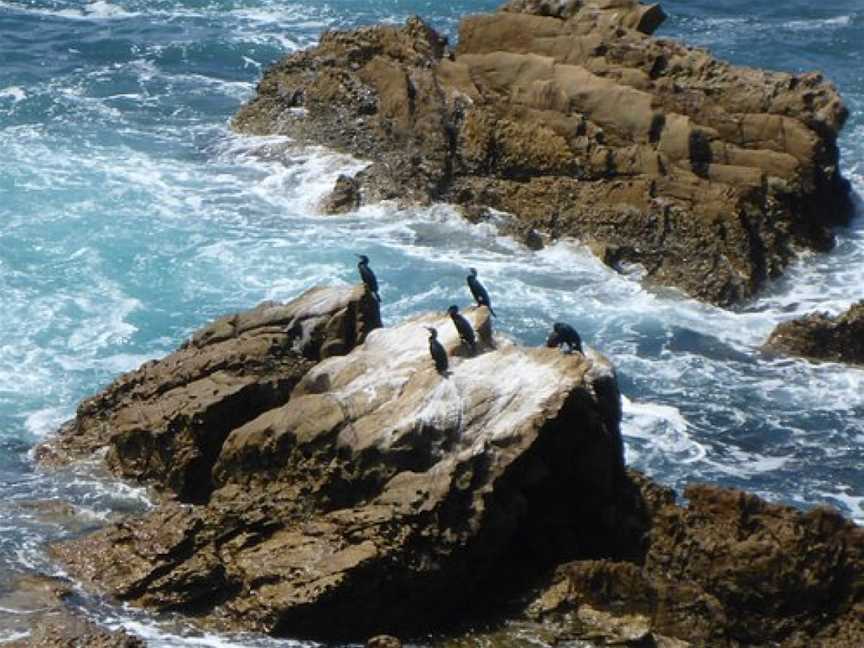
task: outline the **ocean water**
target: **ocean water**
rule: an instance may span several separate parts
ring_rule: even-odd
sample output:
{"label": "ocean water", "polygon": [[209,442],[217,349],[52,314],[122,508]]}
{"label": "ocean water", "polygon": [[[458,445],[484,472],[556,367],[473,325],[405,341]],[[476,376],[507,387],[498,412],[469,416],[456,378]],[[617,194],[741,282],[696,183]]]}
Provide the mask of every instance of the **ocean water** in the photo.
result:
{"label": "ocean water", "polygon": [[[267,0],[0,0],[0,437],[0,642],[24,631],[29,611],[4,600],[2,583],[20,572],[63,574],[45,552],[45,543],[149,505],[142,490],[124,486],[86,465],[52,475],[35,470],[29,451],[74,413],[76,403],[124,371],[171,351],[195,329],[218,315],[271,299],[287,300],[315,283],[355,283],[354,252],[368,253],[381,282],[385,322],[467,300],[464,279],[468,265],[477,267],[499,315],[497,326],[524,343],[540,344],[552,320],[568,320],[617,365],[625,400],[624,430],[629,462],[672,487],[699,479],[749,489],[769,499],[805,507],[827,503],[864,522],[864,370],[765,357],[757,350],[777,322],[813,310],[838,312],[864,296],[864,218],[838,231],[838,246],[828,255],[807,255],[759,298],[733,312],[702,305],[670,291],[647,291],[634,276],[615,275],[574,242],[563,242],[534,253],[498,235],[493,226],[468,226],[447,206],[402,211],[382,204],[340,218],[316,216],[315,205],[339,173],[361,168],[364,163],[317,148],[288,154],[285,139],[240,137],[227,128],[229,117],[251,96],[263,69],[286,53],[313,44],[323,30],[381,21],[400,22],[415,12],[452,36],[461,15],[493,9],[499,0],[439,2],[412,0],[301,2]],[[857,191],[864,191],[864,7],[859,0],[666,0],[669,20],[660,33],[704,47],[735,63],[791,71],[823,70],[838,85],[852,113],[841,142],[844,169]],[[73,602],[94,619],[147,636],[152,646],[287,646],[297,642],[198,634],[178,622],[150,617],[79,592]],[[32,502],[55,499],[71,502],[79,516],[52,515]]]}

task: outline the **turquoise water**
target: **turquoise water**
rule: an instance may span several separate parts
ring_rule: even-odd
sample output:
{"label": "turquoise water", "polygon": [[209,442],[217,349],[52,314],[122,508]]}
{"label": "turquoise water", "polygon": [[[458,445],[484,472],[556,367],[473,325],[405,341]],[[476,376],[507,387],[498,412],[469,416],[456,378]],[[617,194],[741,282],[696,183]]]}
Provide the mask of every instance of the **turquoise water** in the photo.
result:
{"label": "turquoise water", "polygon": [[[216,316],[269,299],[290,299],[311,284],[355,282],[354,252],[368,253],[381,282],[385,321],[465,300],[465,267],[476,266],[493,297],[500,327],[524,343],[540,343],[551,320],[573,322],[588,343],[609,355],[619,368],[625,402],[628,460],[671,486],[698,479],[746,488],[773,500],[807,506],[826,502],[863,521],[864,371],[762,357],[757,350],[777,321],[812,310],[839,311],[864,296],[864,222],[839,231],[837,249],[828,255],[809,255],[757,300],[732,313],[669,294],[644,290],[635,276],[615,276],[574,243],[561,243],[534,254],[497,235],[494,228],[466,226],[448,206],[402,211],[379,205],[342,218],[318,217],[313,207],[340,172],[363,167],[361,162],[319,150],[285,153],[285,139],[238,137],[226,128],[229,118],[252,93],[263,68],[287,52],[313,43],[322,30],[380,21],[398,22],[416,12],[450,35],[464,13],[492,9],[498,2],[339,1],[302,3],[271,0],[147,1],[0,0],[0,328],[0,579],[11,570],[58,571],[43,549],[44,541],[69,534],[67,525],[35,515],[24,500],[62,498],[73,501],[92,526],[120,511],[147,507],[145,495],[84,469],[50,476],[33,470],[29,449],[72,415],[79,400],[145,360],[168,353],[196,328]],[[663,3],[671,17],[661,33],[703,46],[736,63],[794,71],[821,69],[838,84],[852,113],[841,143],[844,169],[859,191],[864,190],[864,11],[859,0],[806,1],[677,0]],[[251,638],[185,637],[181,629],[82,595],[79,604],[99,620],[136,629],[158,645],[284,645]]]}

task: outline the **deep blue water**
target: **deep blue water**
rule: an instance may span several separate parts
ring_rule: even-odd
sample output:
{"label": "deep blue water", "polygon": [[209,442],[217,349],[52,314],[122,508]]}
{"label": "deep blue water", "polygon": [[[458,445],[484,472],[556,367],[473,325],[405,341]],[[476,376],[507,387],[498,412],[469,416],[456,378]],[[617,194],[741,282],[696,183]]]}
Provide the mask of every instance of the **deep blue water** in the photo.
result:
{"label": "deep blue water", "polygon": [[[339,219],[316,216],[313,206],[338,174],[362,163],[320,150],[277,156],[282,139],[240,137],[227,130],[228,119],[252,93],[263,68],[287,52],[313,43],[322,30],[421,15],[452,36],[461,14],[495,8],[497,0],[442,2],[335,0],[327,3],[268,0],[99,0],[0,0],[0,432],[0,584],[15,570],[57,571],[41,546],[70,532],[70,525],[35,514],[25,500],[63,498],[77,504],[85,524],[146,504],[143,494],[82,469],[53,476],[35,471],[27,452],[73,413],[77,402],[122,372],[170,351],[194,329],[220,314],[268,299],[289,299],[315,282],[355,282],[354,251],[368,253],[381,280],[385,319],[390,321],[463,298],[465,266],[477,266],[495,300],[499,326],[524,343],[539,343],[550,321],[568,319],[617,364],[626,400],[625,431],[630,462],[672,486],[698,479],[746,488],[771,499],[806,506],[826,502],[863,521],[864,371],[760,356],[758,348],[778,320],[814,310],[837,312],[864,296],[864,222],[840,231],[835,252],[806,257],[760,298],[737,312],[722,311],[670,294],[645,291],[635,278],[613,275],[576,244],[562,243],[535,254],[497,236],[494,230],[465,225],[447,206],[403,212],[379,205]],[[674,0],[663,3],[670,17],[661,34],[708,48],[735,63],[793,71],[822,70],[839,86],[852,113],[842,139],[843,167],[858,190],[864,190],[864,13],[860,0]],[[148,635],[156,646],[176,646],[182,629],[166,627],[144,616],[83,596],[78,603],[95,617]],[[210,637],[184,639],[185,645],[276,645],[276,641]],[[9,638],[23,617],[0,598],[0,639]]]}

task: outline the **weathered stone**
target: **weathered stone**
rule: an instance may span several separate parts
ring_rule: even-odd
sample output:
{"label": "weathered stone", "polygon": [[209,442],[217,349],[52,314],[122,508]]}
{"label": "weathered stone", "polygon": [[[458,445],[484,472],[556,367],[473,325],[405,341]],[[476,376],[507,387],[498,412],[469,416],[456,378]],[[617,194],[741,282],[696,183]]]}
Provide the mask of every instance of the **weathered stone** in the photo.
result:
{"label": "weathered stone", "polygon": [[[126,601],[159,609],[189,611],[203,617],[217,615],[224,624],[282,635],[354,639],[384,632],[410,636],[451,625],[478,606],[517,588],[562,556],[622,555],[631,540],[614,509],[625,480],[619,424],[620,404],[614,372],[606,360],[594,352],[565,354],[553,349],[520,347],[491,333],[490,311],[483,307],[463,309],[480,338],[476,355],[463,346],[447,314],[421,315],[397,326],[373,331],[350,354],[323,360],[305,374],[284,403],[261,408],[258,416],[232,429],[222,445],[210,477],[214,489],[205,506],[164,502],[151,513],[115,524],[89,536],[54,546],[53,551],[76,577]],[[429,354],[425,326],[435,326],[451,358],[448,376],[438,375]],[[562,493],[591,493],[591,497],[561,497]]]}
{"label": "weathered stone", "polygon": [[836,317],[832,317],[825,313],[812,314],[779,324],[772,333],[765,346],[768,351],[807,358],[811,360],[837,362],[859,365],[864,365],[864,300],[854,305],[844,313]]}
{"label": "weathered stone", "polygon": [[144,648],[144,642],[122,631],[110,631],[82,618],[63,602],[73,593],[70,584],[60,579],[34,575],[19,575],[1,579],[4,585],[0,589],[0,640],[29,633],[27,638],[2,642],[3,647],[17,648]]}
{"label": "weathered stone", "polygon": [[[451,202],[475,210],[489,207],[512,214],[526,227],[554,238],[574,237],[615,252],[613,261],[643,264],[648,280],[679,287],[698,298],[726,306],[747,298],[788,265],[800,247],[826,251],[833,244],[831,225],[847,221],[851,211],[848,184],[838,172],[837,134],[848,115],[835,89],[818,74],[791,75],[730,66],[702,51],[648,36],[664,18],[658,5],[644,6],[633,0],[513,0],[499,12],[464,18],[456,51],[448,51],[443,40],[415,17],[405,27],[381,26],[325,34],[316,48],[290,55],[266,71],[255,98],[233,119],[234,128],[249,133],[289,133],[300,142],[323,144],[370,160],[372,164],[356,176],[366,202],[390,198],[405,203]],[[306,112],[291,109],[301,101]]]}
{"label": "weathered stone", "polygon": [[323,213],[332,215],[343,214],[357,209],[360,205],[360,200],[359,185],[356,180],[342,173],[335,182],[334,189],[322,200],[321,209]]}
{"label": "weathered stone", "polygon": [[211,470],[230,431],[257,416],[260,412],[285,402],[295,384],[318,359],[348,352],[381,323],[377,302],[360,285],[353,288],[314,288],[289,304],[265,303],[250,311],[225,317],[195,333],[178,351],[159,361],[148,362],[138,369],[122,376],[100,394],[81,403],[75,419],[63,427],[58,435],[37,449],[36,456],[44,463],[60,463],[107,448],[106,463],[117,475],[156,485],[188,502],[206,501],[212,489]]}
{"label": "weathered stone", "polygon": [[580,561],[561,568],[552,584],[529,609],[534,618],[566,618],[570,611],[577,610],[577,634],[587,637],[599,627],[600,636],[612,638],[625,627],[649,634],[688,641],[701,646],[775,645],[851,647],[861,645],[864,633],[864,530],[845,520],[837,511],[821,508],[804,513],[788,507],[769,504],[755,496],[729,489],[698,485],[684,491],[689,504],[685,509],[661,498],[652,506],[649,546],[638,562]]}

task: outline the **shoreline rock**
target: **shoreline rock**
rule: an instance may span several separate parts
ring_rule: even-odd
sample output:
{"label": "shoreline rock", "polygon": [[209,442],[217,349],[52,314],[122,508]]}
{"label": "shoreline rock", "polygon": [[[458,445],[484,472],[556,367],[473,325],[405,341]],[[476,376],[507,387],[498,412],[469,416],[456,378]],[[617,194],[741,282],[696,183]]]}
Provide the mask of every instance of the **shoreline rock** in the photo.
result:
{"label": "shoreline rock", "polygon": [[107,467],[120,477],[150,484],[184,502],[205,502],[213,488],[210,472],[229,433],[267,408],[283,403],[299,380],[319,359],[348,352],[381,324],[377,302],[359,286],[352,288],[313,288],[288,305],[264,303],[253,310],[219,319],[198,332],[178,350],[162,360],[145,363],[140,369],[123,375],[102,392],[78,405],[76,418],[65,425],[56,437],[36,448],[36,460],[43,465],[59,465],[105,450]]}
{"label": "shoreline rock", "polygon": [[256,95],[232,120],[236,131],[255,134],[288,134],[298,142],[325,145],[372,162],[352,179],[342,178],[330,202],[336,211],[389,198],[406,204],[453,203],[477,214],[488,207],[512,214],[523,226],[554,238],[573,237],[608,252],[603,258],[644,265],[649,281],[680,288],[696,298],[727,307],[753,296],[770,279],[779,276],[801,248],[825,251],[833,245],[832,225],[848,222],[852,209],[848,183],[838,171],[837,136],[848,114],[835,88],[818,73],[794,75],[730,66],[701,50],[650,36],[664,18],[660,7],[636,2],[517,0],[490,14],[464,18],[455,50],[417,17],[403,27],[379,26],[323,34],[317,47],[287,56],[264,73]]}
{"label": "shoreline rock", "polygon": [[838,362],[854,365],[864,366],[864,300],[852,306],[845,312],[835,317],[830,316],[826,313],[814,313],[777,325],[764,346],[766,351],[805,358],[814,361]]}
{"label": "shoreline rock", "polygon": [[0,608],[13,611],[18,623],[10,624],[0,621],[0,636],[4,639],[29,632],[28,637],[1,643],[7,648],[68,648],[74,646],[85,646],[89,648],[145,648],[145,641],[122,630],[111,631],[83,618],[64,602],[72,595],[71,584],[61,579],[35,575],[5,575],[4,584],[0,591]]}
{"label": "shoreline rock", "polygon": [[[556,349],[520,347],[492,333],[489,309],[471,306],[462,310],[480,338],[476,354],[464,347],[446,313],[423,314],[391,327],[373,329],[346,355],[334,355],[296,367],[298,352],[273,343],[273,306],[221,320],[206,328],[176,353],[147,366],[148,376],[161,376],[165,389],[153,380],[130,401],[115,396],[124,384],[141,384],[138,371],[127,375],[89,402],[161,412],[162,419],[146,418],[154,426],[134,428],[161,440],[158,467],[171,465],[172,471],[135,469],[146,455],[128,441],[118,413],[101,409],[109,465],[118,475],[159,481],[173,496],[146,513],[50,548],[76,578],[121,600],[163,611],[183,611],[225,627],[293,636],[352,640],[384,633],[413,637],[451,624],[510,591],[518,591],[541,570],[568,556],[620,554],[631,544],[631,528],[617,517],[616,508],[624,477],[620,400],[612,365],[596,352],[565,354]],[[248,348],[248,339],[261,341],[262,354],[273,354],[290,389],[277,400],[242,395],[232,406],[255,416],[222,418],[218,453],[197,481],[207,483],[206,497],[186,498],[173,476],[188,456],[185,428],[171,424],[184,409],[171,405],[177,392],[185,393],[204,379],[196,369],[205,358],[215,366],[232,365],[238,348]],[[447,376],[438,375],[429,357],[426,326],[435,326],[451,360]],[[333,289],[317,289],[278,309],[306,322],[311,298]],[[93,408],[86,406],[60,436],[93,426]],[[245,371],[244,376],[269,386],[274,375]],[[369,298],[359,286],[335,303]]]}
{"label": "shoreline rock", "polygon": [[[244,354],[247,379],[271,384],[272,371],[251,371],[272,356],[293,384],[278,402],[251,397],[243,406],[252,416],[234,420],[208,470],[206,499],[184,501],[169,471],[135,471],[136,480],[162,480],[165,497],[154,509],[49,547],[71,576],[100,593],[161,612],[183,612],[210,628],[267,632],[271,635],[359,642],[384,634],[405,639],[458,631],[476,624],[517,620],[488,636],[497,641],[535,628],[550,645],[577,639],[671,647],[760,645],[853,647],[864,641],[864,531],[826,507],[803,512],[735,490],[695,484],[685,491],[686,506],[677,505],[674,492],[625,467],[620,429],[621,405],[614,369],[598,352],[564,354],[556,349],[521,347],[492,332],[490,313],[484,306],[462,310],[480,337],[476,354],[464,347],[446,313],[423,314],[386,328],[356,328],[376,317],[377,305],[362,288],[313,289],[287,305],[267,305],[208,325],[176,352],[142,370],[125,375],[88,402],[105,404],[99,418],[86,406],[51,445],[69,448],[63,437],[88,428],[86,448],[112,447],[111,469],[124,477],[142,456],[119,439],[109,404],[155,410],[209,375],[201,366],[236,366],[238,350],[261,344],[259,356]],[[188,454],[183,428],[169,425],[180,409],[166,406],[150,434],[160,434],[166,462],[182,466]],[[435,326],[452,362],[447,376],[438,375],[428,355],[426,326]],[[354,347],[345,344],[345,330],[353,331]],[[348,352],[324,358],[324,348]],[[463,645],[459,636],[444,645]]]}

